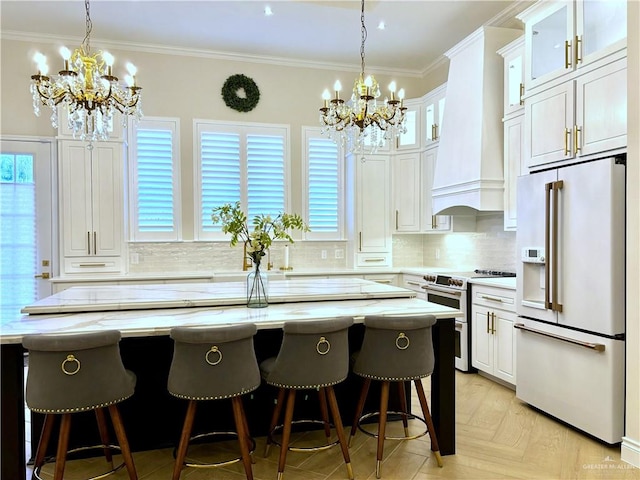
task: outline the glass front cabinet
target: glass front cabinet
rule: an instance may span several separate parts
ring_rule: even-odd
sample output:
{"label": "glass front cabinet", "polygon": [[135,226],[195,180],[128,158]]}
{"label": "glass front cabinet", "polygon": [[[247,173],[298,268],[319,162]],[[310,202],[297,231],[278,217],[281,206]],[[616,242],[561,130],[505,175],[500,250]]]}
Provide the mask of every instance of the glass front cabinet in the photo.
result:
{"label": "glass front cabinet", "polygon": [[525,23],[525,46],[526,50],[525,83],[527,91],[592,63],[614,52],[626,47],[626,0],[573,0],[572,1],[538,2],[517,17]]}

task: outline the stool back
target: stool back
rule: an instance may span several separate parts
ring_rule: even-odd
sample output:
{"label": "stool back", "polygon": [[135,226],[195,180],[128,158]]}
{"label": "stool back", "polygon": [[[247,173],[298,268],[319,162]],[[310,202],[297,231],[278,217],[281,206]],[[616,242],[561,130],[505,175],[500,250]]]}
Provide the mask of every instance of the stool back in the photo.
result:
{"label": "stool back", "polygon": [[253,338],[258,328],[253,324],[239,324],[211,327],[174,327],[170,334],[174,342],[174,351],[168,379],[168,390],[173,396],[193,400],[208,400],[229,398],[253,391],[260,385],[261,378],[255,354]]}
{"label": "stool back", "polygon": [[379,380],[395,381],[402,380],[413,380],[429,376],[433,371],[435,364],[431,328],[436,322],[436,318],[432,315],[423,315],[419,316],[372,316],[364,318],[365,332],[362,346],[352,371],[361,376]]}
{"label": "stool back", "polygon": [[29,352],[29,363],[26,388],[26,403],[31,410],[42,413],[70,413],[84,411],[106,406],[120,402],[133,395],[136,381],[135,375],[124,368],[119,349],[120,333],[117,329],[92,333],[52,335],[46,334],[24,336],[22,344]]}
{"label": "stool back", "polygon": [[307,321],[298,321],[286,322],[283,328],[284,335],[280,350],[272,365],[267,366],[269,372],[266,378],[267,383],[278,387],[300,389],[325,387],[339,383],[346,379],[349,368],[348,328],[353,324],[353,319],[348,317]]}

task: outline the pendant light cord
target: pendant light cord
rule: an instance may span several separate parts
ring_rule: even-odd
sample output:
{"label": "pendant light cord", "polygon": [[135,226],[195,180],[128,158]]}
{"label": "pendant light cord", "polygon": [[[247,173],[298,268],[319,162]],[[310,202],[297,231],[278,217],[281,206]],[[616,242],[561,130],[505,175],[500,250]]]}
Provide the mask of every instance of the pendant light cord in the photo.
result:
{"label": "pendant light cord", "polygon": [[364,5],[364,0],[362,0],[361,7],[361,47],[360,51],[361,59],[361,72],[362,78],[364,81],[365,63],[365,41],[367,37],[367,32],[365,24],[364,15],[365,8]]}
{"label": "pendant light cord", "polygon": [[90,49],[90,34],[92,30],[92,22],[90,16],[90,7],[89,0],[85,0],[86,24],[86,33],[82,43],[82,46],[85,51],[85,54],[89,55]]}

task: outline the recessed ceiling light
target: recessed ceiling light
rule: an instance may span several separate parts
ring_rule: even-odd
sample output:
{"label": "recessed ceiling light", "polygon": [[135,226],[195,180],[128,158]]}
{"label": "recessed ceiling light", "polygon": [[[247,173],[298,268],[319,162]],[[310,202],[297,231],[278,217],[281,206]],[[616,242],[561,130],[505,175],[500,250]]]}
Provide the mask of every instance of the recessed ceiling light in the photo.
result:
{"label": "recessed ceiling light", "polygon": [[264,15],[267,16],[272,16],[273,14],[273,12],[270,6],[268,4],[264,9]]}
{"label": "recessed ceiling light", "polygon": [[385,22],[381,20],[378,25],[377,28],[380,30],[385,30],[386,26]]}

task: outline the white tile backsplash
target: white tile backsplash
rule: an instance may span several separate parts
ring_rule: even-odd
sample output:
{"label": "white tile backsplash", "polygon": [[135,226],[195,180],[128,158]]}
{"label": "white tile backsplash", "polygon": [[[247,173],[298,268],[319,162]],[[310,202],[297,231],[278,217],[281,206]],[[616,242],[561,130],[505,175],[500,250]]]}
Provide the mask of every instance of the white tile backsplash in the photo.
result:
{"label": "white tile backsplash", "polygon": [[[418,267],[425,266],[459,268],[486,268],[515,271],[516,261],[515,232],[503,232],[503,218],[501,214],[478,215],[476,233],[424,234],[405,234],[393,236],[393,267]],[[133,274],[186,273],[203,273],[237,271],[242,269],[243,246],[230,247],[229,242],[181,242],[177,243],[130,243],[129,248],[129,272]],[[311,242],[297,241],[289,246],[289,264],[296,270],[322,269],[327,271],[347,269],[352,265],[347,254],[347,242]],[[276,271],[284,264],[284,242],[275,242],[271,249],[271,260]]]}

